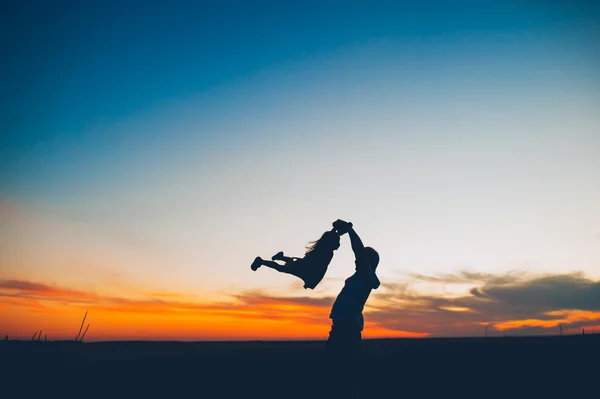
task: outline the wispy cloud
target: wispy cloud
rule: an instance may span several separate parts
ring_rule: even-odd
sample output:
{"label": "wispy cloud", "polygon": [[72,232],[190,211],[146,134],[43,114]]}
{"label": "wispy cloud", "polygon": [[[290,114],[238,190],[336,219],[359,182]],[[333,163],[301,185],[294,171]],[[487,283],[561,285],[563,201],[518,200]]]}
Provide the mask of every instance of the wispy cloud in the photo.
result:
{"label": "wispy cloud", "polygon": [[37,300],[41,300],[62,301],[72,303],[89,303],[95,301],[99,298],[96,294],[75,290],[26,281],[18,280],[0,280],[0,297],[6,297],[22,299]]}
{"label": "wispy cloud", "polygon": [[454,274],[442,274],[435,276],[430,276],[414,273],[410,275],[414,280],[419,280],[436,283],[459,284],[468,284],[477,283],[496,284],[501,285],[515,283],[522,279],[526,273],[513,271],[502,275],[496,275],[488,273],[484,273],[471,271],[461,271]]}
{"label": "wispy cloud", "polygon": [[0,280],[0,300],[6,304],[22,306],[32,309],[38,309],[45,303],[60,304],[94,310],[162,315],[175,314],[218,315],[223,316],[227,315],[244,319],[288,319],[306,323],[321,321],[327,318],[329,309],[333,302],[333,298],[286,297],[272,296],[259,291],[248,291],[232,296],[230,302],[213,303],[181,299],[189,296],[170,293],[147,293],[137,298],[126,298],[110,296],[104,296],[66,288],[51,286],[45,284],[19,280]]}

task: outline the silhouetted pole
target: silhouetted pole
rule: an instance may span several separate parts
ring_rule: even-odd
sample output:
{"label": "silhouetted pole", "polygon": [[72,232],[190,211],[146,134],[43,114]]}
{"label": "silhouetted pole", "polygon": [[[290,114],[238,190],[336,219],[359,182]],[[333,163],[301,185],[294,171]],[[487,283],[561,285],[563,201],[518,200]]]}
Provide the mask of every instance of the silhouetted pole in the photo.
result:
{"label": "silhouetted pole", "polygon": [[562,325],[563,324],[559,324],[560,337],[561,336],[563,336]]}
{"label": "silhouetted pole", "polygon": [[38,341],[42,340],[41,339],[42,333],[43,330],[40,330],[40,332],[38,336]]}
{"label": "silhouetted pole", "polygon": [[45,338],[44,342],[47,342],[47,334],[45,334]]}
{"label": "silhouetted pole", "polygon": [[87,310],[82,321],[79,332],[78,333],[75,340],[78,341],[79,341],[79,336],[80,338],[81,331],[83,327],[85,320],[87,316],[88,311]]}
{"label": "silhouetted pole", "polygon": [[585,330],[586,329],[582,328],[582,335],[585,335]]}
{"label": "silhouetted pole", "polygon": [[36,331],[31,339],[31,341],[33,341],[37,335],[37,331]]}

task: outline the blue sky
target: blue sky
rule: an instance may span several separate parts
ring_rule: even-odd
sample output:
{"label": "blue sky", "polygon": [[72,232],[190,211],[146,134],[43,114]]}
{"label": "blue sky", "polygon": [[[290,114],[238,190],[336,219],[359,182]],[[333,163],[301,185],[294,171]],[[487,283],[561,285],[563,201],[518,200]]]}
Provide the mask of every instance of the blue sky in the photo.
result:
{"label": "blue sky", "polygon": [[[27,6],[6,6],[11,17],[5,25],[5,46],[11,51],[2,85],[10,87],[10,103],[37,118],[27,118],[17,112],[8,120],[13,132],[7,144],[24,149],[48,135],[75,134],[91,124],[114,121],[137,113],[167,101],[193,96],[219,85],[246,79],[265,69],[280,69],[291,63],[323,57],[338,49],[384,38],[404,46],[433,46],[439,42],[456,42],[457,54],[434,54],[429,70],[440,70],[439,61],[446,63],[461,58],[461,51],[507,50],[507,56],[534,58],[541,49],[557,57],[573,55],[559,52],[564,45],[581,57],[580,64],[587,62],[590,74],[597,55],[597,23],[594,2],[487,2],[471,1],[451,5],[444,2],[386,2],[379,4],[352,2],[282,2],[227,2],[190,6],[183,3],[146,4],[143,8],[135,2],[62,2],[58,7],[32,2]],[[460,41],[467,42],[470,48],[461,47]],[[70,118],[58,117],[67,111]],[[474,69],[465,64],[462,69]]]}
{"label": "blue sky", "polygon": [[[296,293],[301,284],[270,271],[249,272],[249,263],[256,255],[267,257],[280,250],[297,256],[337,218],[353,220],[366,242],[382,252],[381,279],[393,282],[413,274],[434,275],[470,270],[494,274],[517,270],[538,275],[582,272],[591,278],[600,278],[600,184],[600,118],[600,47],[599,6],[592,2],[520,1],[471,1],[463,2],[252,2],[179,3],[67,2],[51,6],[32,1],[3,6],[2,45],[4,54],[0,149],[0,193],[3,203],[2,277],[122,294],[132,287],[201,293],[207,299],[256,288],[281,295]],[[334,295],[352,269],[352,253],[344,243],[317,295]],[[421,280],[413,283],[423,292],[460,293],[467,288],[430,285]]]}

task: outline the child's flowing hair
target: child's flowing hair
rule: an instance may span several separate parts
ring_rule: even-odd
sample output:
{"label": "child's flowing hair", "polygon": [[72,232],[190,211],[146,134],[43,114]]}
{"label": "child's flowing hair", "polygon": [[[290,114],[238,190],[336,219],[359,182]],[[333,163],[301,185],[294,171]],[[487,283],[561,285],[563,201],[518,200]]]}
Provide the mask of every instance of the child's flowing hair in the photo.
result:
{"label": "child's flowing hair", "polygon": [[338,234],[334,231],[326,231],[318,240],[309,242],[309,246],[306,246],[306,250],[305,255],[313,254],[327,248],[329,246],[329,250],[333,251],[332,243],[335,237],[339,240]]}

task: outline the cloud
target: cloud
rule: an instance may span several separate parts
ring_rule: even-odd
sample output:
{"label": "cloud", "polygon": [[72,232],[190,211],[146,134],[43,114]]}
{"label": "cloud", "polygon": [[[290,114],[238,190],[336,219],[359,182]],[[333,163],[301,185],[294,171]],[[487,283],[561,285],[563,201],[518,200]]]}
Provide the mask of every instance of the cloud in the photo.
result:
{"label": "cloud", "polygon": [[[375,331],[384,335],[393,332],[406,335],[462,336],[483,335],[486,327],[490,335],[499,334],[507,335],[557,333],[559,323],[565,332],[600,326],[600,282],[591,280],[580,273],[534,276],[514,272],[501,275],[469,272],[436,276],[413,275],[407,280],[385,283],[380,290],[374,291],[365,308],[366,330]],[[246,291],[231,295],[230,302],[206,302],[195,300],[191,297],[174,293],[144,293],[136,298],[114,297],[22,280],[0,280],[0,301],[2,305],[22,306],[34,311],[43,311],[51,304],[101,311],[152,315],[205,317],[251,323],[274,322],[301,327],[330,325],[329,313],[335,298],[331,296],[316,297],[298,296],[275,296],[263,291]],[[472,284],[464,295],[452,296],[425,294],[416,290],[415,286],[420,280],[438,284]]]}
{"label": "cloud", "polygon": [[547,276],[528,281],[518,282],[509,285],[487,284],[479,291],[480,298],[503,302],[518,307],[522,307],[538,311],[549,311],[559,309],[600,310],[600,282],[595,282],[585,278],[580,272],[571,274]]}
{"label": "cloud", "polygon": [[334,297],[322,297],[318,298],[297,296],[295,297],[291,297],[271,296],[268,294],[261,291],[247,291],[239,295],[234,295],[233,297],[249,305],[263,305],[276,303],[277,304],[303,305],[309,307],[324,308],[330,309],[335,299]]}
{"label": "cloud", "polygon": [[97,295],[75,290],[55,287],[44,284],[18,280],[0,280],[0,297],[5,297],[20,298],[65,301],[83,303],[88,303],[97,299]]}
{"label": "cloud", "polygon": [[149,296],[147,292],[141,298],[127,298],[108,296],[104,296],[66,288],[50,286],[45,284],[19,280],[0,280],[0,297],[3,303],[26,307],[32,310],[38,310],[45,308],[44,304],[58,304],[81,307],[87,310],[96,310],[144,314],[169,315],[180,315],[184,314],[210,316],[228,316],[244,319],[258,320],[263,319],[285,319],[292,320],[302,323],[317,323],[321,324],[328,319],[328,313],[334,298],[330,297],[317,298],[307,297],[288,297],[272,296],[259,291],[250,291],[231,296],[233,302],[219,303],[211,303],[189,300],[181,300],[187,296],[170,293],[154,293]]}
{"label": "cloud", "polygon": [[[481,335],[485,325],[492,326],[494,331],[518,333],[543,333],[554,332],[559,323],[566,329],[600,324],[600,282],[588,279],[582,273],[536,276],[513,272],[501,275],[464,272],[435,276],[411,275],[411,280],[385,284],[385,291],[373,295],[376,299],[369,317],[378,323],[387,327],[408,330],[418,327],[435,335]],[[411,287],[420,280],[440,284],[470,284],[474,285],[466,295],[455,297],[436,295],[423,295]]]}
{"label": "cloud", "polygon": [[524,276],[524,272],[510,272],[503,275],[496,275],[488,273],[484,273],[469,271],[461,271],[455,274],[443,274],[436,276],[430,276],[414,273],[410,275],[413,280],[418,280],[435,283],[458,284],[484,283],[498,285],[510,284],[519,281]]}
{"label": "cloud", "polygon": [[186,295],[176,293],[166,292],[142,292],[139,294],[150,297],[165,298],[182,298],[186,296]]}

